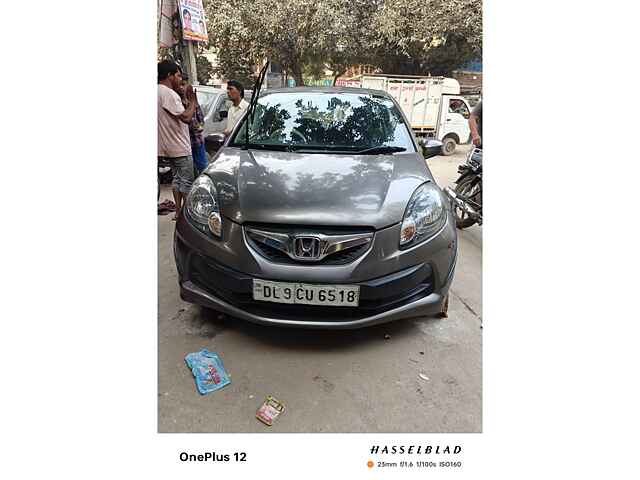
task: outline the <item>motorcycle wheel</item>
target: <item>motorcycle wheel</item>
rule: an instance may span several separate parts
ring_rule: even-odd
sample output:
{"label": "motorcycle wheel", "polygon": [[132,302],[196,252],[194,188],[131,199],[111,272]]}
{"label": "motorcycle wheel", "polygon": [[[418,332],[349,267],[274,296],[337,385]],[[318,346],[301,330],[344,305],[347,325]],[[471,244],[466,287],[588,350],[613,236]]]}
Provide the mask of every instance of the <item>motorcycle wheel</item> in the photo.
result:
{"label": "motorcycle wheel", "polygon": [[[469,198],[475,202],[481,204],[481,200],[480,183],[473,185],[474,175],[470,175],[460,180],[454,189],[455,193],[466,198]],[[460,229],[468,228],[477,222],[475,219],[469,217],[468,214],[454,204],[453,207],[456,220],[456,227]]]}

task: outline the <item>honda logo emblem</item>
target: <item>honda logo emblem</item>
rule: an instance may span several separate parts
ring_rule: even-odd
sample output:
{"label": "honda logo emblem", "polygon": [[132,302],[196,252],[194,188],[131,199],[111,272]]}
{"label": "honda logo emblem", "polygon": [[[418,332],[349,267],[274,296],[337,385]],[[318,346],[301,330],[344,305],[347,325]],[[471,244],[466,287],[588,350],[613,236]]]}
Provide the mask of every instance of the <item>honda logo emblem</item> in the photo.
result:
{"label": "honda logo emblem", "polygon": [[304,236],[294,237],[293,244],[293,253],[296,258],[304,260],[312,260],[319,259],[321,252],[321,246],[320,239],[316,237]]}

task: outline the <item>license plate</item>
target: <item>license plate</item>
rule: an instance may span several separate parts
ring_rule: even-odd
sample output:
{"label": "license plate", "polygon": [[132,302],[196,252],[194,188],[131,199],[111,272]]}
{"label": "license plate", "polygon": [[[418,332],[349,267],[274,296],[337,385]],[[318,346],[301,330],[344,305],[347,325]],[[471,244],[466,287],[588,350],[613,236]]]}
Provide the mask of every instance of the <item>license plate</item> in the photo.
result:
{"label": "license plate", "polygon": [[319,285],[299,283],[293,283],[277,282],[253,279],[253,296],[254,300],[266,301],[275,303],[317,305],[322,306],[342,306],[357,307],[359,304],[359,286],[339,285]]}

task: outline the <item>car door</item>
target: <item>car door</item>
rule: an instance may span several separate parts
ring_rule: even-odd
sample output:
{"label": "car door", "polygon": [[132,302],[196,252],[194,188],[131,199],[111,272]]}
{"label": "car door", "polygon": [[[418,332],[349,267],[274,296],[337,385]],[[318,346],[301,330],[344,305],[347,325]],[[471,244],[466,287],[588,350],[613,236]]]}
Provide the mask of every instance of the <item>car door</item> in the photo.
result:
{"label": "car door", "polygon": [[205,120],[205,125],[203,133],[205,137],[215,133],[222,133],[226,126],[226,116],[223,112],[228,112],[230,102],[225,92],[217,98]]}
{"label": "car door", "polygon": [[470,114],[469,108],[464,98],[460,97],[447,96],[443,96],[443,103],[441,111],[441,125],[439,138],[442,139],[452,133],[456,135],[460,143],[465,143],[469,142],[470,132],[468,121]]}
{"label": "car door", "polygon": [[[209,135],[216,133],[222,133],[226,128],[228,112],[231,105],[232,104],[225,91],[215,101],[209,113],[205,119],[205,125],[203,134],[205,138]],[[245,90],[245,98],[248,102],[251,97],[252,90]]]}

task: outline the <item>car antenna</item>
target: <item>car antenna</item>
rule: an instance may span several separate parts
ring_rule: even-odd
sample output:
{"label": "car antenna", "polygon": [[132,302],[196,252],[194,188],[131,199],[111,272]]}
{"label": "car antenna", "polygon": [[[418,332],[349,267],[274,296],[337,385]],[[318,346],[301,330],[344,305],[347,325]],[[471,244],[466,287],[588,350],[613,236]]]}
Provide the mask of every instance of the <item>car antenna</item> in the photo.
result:
{"label": "car antenna", "polygon": [[249,146],[249,121],[253,123],[255,111],[259,94],[270,62],[267,60],[265,64],[260,71],[254,84],[252,95],[248,109],[245,124],[245,145],[244,149],[248,150]]}

